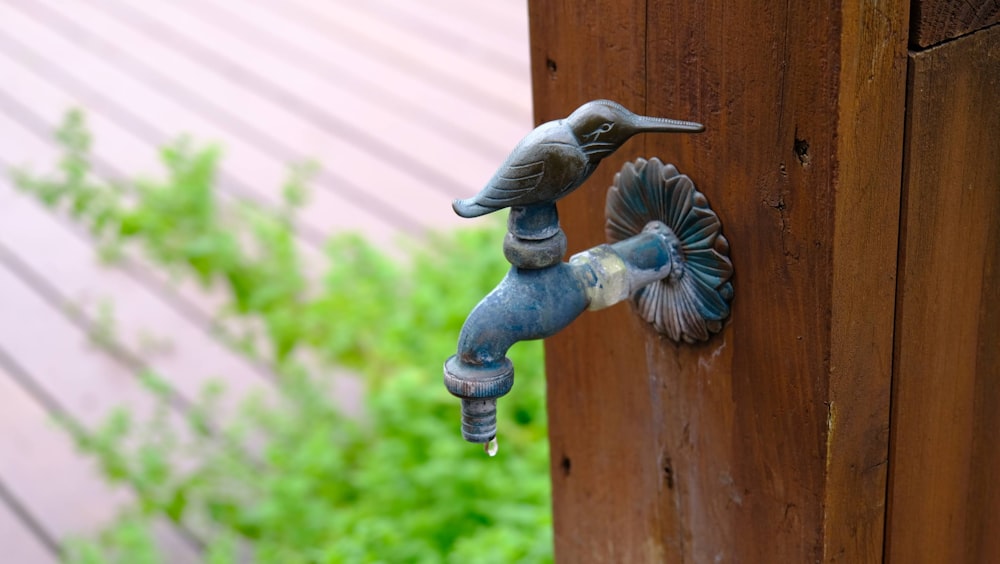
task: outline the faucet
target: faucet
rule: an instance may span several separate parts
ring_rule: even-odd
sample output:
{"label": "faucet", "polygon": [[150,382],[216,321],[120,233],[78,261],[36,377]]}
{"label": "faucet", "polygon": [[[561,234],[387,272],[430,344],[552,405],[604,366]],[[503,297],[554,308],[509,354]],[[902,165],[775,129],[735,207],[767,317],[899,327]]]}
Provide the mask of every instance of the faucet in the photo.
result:
{"label": "faucet", "polygon": [[[626,299],[641,287],[680,271],[679,240],[662,222],[650,223],[643,233],[612,245],[604,244],[575,255],[567,262],[560,262],[566,250],[566,239],[558,224],[555,204],[540,204],[532,206],[511,208],[508,232],[503,249],[512,267],[501,283],[472,310],[460,333],[457,353],[445,361],[444,370],[447,389],[462,400],[462,431],[464,439],[476,443],[489,443],[496,437],[496,400],[510,391],[514,377],[513,364],[505,355],[511,346],[520,341],[546,338],[558,333],[585,311],[605,308]],[[525,229],[538,221],[539,215],[552,221],[542,229],[554,228],[556,233],[544,239],[532,239],[540,230]]]}
{"label": "faucet", "polygon": [[[589,178],[603,158],[611,154],[633,135],[643,132],[701,132],[701,124],[636,115],[616,102],[597,100],[584,104],[567,118],[542,124],[521,141],[483,189],[474,197],[453,202],[454,211],[462,217],[475,217],[510,207],[508,230],[503,243],[503,252],[511,267],[504,279],[471,311],[459,335],[457,352],[444,363],[444,382],[449,392],[461,399],[462,436],[469,442],[485,444],[490,455],[496,454],[496,399],[511,391],[515,370],[506,353],[517,342],[549,337],[561,331],[585,311],[605,308],[638,294],[653,282],[677,283],[690,269],[685,266],[684,242],[669,218],[661,214],[643,218],[633,231],[613,244],[600,245],[572,256],[568,262],[562,261],[567,249],[567,239],[559,224],[556,201],[570,194]],[[696,338],[707,338],[707,332],[717,332],[728,310],[731,284],[721,312],[701,308],[708,318],[708,331],[696,332]],[[708,207],[703,197],[691,186],[685,197],[701,197],[690,209]],[[648,207],[639,195],[623,196],[638,207]],[[662,178],[684,178],[669,164]],[[726,240],[719,234],[708,243],[719,247]],[[717,285],[727,284],[728,274]]]}

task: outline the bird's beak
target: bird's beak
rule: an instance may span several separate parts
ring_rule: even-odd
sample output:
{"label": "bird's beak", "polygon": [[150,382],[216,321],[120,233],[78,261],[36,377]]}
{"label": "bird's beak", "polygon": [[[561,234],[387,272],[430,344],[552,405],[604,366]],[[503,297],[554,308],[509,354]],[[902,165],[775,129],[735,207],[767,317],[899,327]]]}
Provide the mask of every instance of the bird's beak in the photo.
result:
{"label": "bird's beak", "polygon": [[705,127],[699,123],[675,120],[671,119],[642,116],[637,115],[632,119],[632,124],[637,133],[648,132],[680,132],[695,133],[704,131]]}

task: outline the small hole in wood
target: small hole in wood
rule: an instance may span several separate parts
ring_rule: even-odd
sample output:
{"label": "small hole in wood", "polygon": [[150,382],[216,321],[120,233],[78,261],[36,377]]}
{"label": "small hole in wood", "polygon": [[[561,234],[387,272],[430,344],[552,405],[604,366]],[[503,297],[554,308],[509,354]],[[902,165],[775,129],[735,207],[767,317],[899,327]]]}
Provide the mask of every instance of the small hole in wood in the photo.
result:
{"label": "small hole in wood", "polygon": [[810,158],[808,151],[809,149],[809,144],[807,140],[795,138],[794,142],[793,149],[801,165],[805,166],[809,164]]}
{"label": "small hole in wood", "polygon": [[564,475],[569,477],[571,469],[571,462],[570,458],[564,455],[561,461],[561,465]]}
{"label": "small hole in wood", "polygon": [[671,462],[668,458],[663,468],[664,474],[665,479],[668,489],[673,489],[674,485],[674,479],[673,470],[671,466]]}
{"label": "small hole in wood", "polygon": [[557,63],[550,58],[546,58],[546,66],[550,74],[550,78],[555,79],[557,72]]}

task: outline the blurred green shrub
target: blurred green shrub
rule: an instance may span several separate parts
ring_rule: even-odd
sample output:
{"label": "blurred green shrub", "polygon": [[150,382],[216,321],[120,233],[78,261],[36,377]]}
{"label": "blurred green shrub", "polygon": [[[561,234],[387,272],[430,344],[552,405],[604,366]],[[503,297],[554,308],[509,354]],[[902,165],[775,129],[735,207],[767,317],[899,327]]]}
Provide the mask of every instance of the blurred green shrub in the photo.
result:
{"label": "blurred green shrub", "polygon": [[[42,176],[15,170],[16,184],[53,208],[67,211],[92,232],[109,260],[137,251],[176,277],[194,277],[207,287],[223,288],[230,299],[217,320],[223,336],[246,354],[271,363],[281,376],[272,397],[249,397],[237,411],[218,408],[226,393],[217,385],[209,386],[181,426],[170,424],[170,384],[151,374],[142,375],[148,389],[162,399],[158,412],[141,421],[127,411],[116,412],[97,430],[68,425],[80,447],[97,458],[109,479],[132,487],[138,499],[116,525],[96,538],[72,541],[64,552],[69,562],[161,562],[151,532],[154,521],[163,518],[181,524],[204,542],[206,562],[229,562],[248,557],[259,562],[544,562],[553,559],[541,343],[520,344],[512,351],[520,383],[500,408],[501,455],[492,459],[460,439],[459,404],[442,387],[440,367],[453,348],[467,312],[503,275],[507,267],[499,248],[501,226],[431,236],[427,243],[406,248],[409,262],[398,264],[357,236],[337,236],[327,246],[328,269],[320,282],[310,280],[294,234],[295,211],[305,201],[309,167],[295,167],[284,190],[284,204],[275,210],[221,199],[214,186],[219,151],[182,140],[162,150],[166,179],[108,184],[90,174],[90,137],[80,112],[71,112],[57,134],[64,151],[58,171]],[[363,414],[352,418],[338,408],[327,374],[333,366],[348,367],[361,376],[365,390]]]}

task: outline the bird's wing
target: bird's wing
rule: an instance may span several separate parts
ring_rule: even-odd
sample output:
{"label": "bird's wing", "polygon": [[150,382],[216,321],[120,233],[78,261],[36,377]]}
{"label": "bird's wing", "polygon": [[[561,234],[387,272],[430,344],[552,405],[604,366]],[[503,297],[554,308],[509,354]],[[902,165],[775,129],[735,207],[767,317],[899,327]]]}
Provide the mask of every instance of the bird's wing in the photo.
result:
{"label": "bird's wing", "polygon": [[506,163],[497,172],[476,199],[480,204],[499,206],[506,205],[538,187],[544,175],[545,169],[545,161],[540,158],[533,161],[521,163]]}
{"label": "bird's wing", "polygon": [[577,146],[561,142],[548,142],[533,147],[523,152],[516,150],[499,169],[487,185],[475,199],[483,205],[499,207],[513,205],[523,205],[555,197],[576,167],[575,163],[586,158]]}

